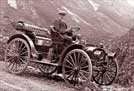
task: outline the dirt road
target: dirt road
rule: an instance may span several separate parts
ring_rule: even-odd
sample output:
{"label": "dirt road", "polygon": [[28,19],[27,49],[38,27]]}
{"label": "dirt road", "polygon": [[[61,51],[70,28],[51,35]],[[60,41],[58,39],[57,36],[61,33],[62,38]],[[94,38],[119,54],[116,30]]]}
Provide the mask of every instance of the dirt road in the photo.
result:
{"label": "dirt road", "polygon": [[[0,61],[0,91],[77,91],[75,90],[67,87],[64,81],[60,80],[56,80],[55,78],[45,77],[41,74],[39,73],[41,72],[34,70],[36,69],[30,69],[26,71],[26,72],[21,75],[15,75],[7,72],[7,71],[4,65],[4,64],[5,63]],[[91,83],[84,91],[134,91],[134,87],[133,86],[130,88],[124,88],[119,86],[115,84],[109,86],[105,86],[103,87],[102,85],[101,89],[95,84]],[[95,90],[90,90],[93,89]]]}
{"label": "dirt road", "polygon": [[27,72],[21,75],[14,75],[7,72],[4,66],[4,62],[0,62],[0,91],[74,91],[76,90],[67,87],[63,81],[58,81],[57,83],[57,81],[53,79],[49,79],[36,72]]}

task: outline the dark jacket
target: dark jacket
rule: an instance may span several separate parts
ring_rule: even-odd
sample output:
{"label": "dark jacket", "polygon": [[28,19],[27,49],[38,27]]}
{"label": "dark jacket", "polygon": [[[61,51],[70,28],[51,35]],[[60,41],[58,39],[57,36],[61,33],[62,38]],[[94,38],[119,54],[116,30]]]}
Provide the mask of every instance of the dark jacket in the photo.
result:
{"label": "dark jacket", "polygon": [[64,33],[67,28],[67,24],[63,21],[60,19],[58,19],[54,21],[53,25],[55,26],[55,30],[61,33]]}

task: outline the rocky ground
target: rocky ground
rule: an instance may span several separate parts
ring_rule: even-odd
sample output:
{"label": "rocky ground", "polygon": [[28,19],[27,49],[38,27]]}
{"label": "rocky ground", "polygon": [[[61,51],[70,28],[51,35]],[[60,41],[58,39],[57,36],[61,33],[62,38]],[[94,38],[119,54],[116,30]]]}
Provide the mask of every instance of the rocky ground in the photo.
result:
{"label": "rocky ground", "polygon": [[[0,91],[77,91],[75,90],[67,87],[63,80],[59,79],[55,79],[54,77],[44,77],[40,72],[35,70],[32,68],[28,69],[26,72],[21,75],[15,75],[8,73],[4,66],[4,62],[0,62]],[[116,84],[114,84],[110,86],[99,86],[94,83],[90,83],[89,86],[90,87],[85,88],[85,91],[133,91],[134,89],[132,86],[128,88],[124,88]]]}
{"label": "rocky ground", "polygon": [[21,75],[14,75],[7,72],[4,66],[4,62],[0,62],[0,91],[76,91],[65,86],[67,85],[63,84],[65,83],[61,81],[56,81],[53,79],[49,79],[45,77],[40,74],[36,73],[38,72],[33,72],[33,71],[31,68],[30,71],[25,71],[27,72]]}

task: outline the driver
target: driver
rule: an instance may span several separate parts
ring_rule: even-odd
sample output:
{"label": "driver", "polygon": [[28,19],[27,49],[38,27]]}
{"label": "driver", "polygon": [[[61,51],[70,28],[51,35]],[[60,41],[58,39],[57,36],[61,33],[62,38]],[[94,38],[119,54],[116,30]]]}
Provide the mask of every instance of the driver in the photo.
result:
{"label": "driver", "polygon": [[56,31],[58,32],[63,36],[65,44],[66,43],[71,43],[72,41],[72,37],[68,36],[65,34],[68,30],[66,29],[68,28],[66,23],[64,21],[64,17],[66,16],[66,12],[65,11],[61,11],[58,13],[59,17],[59,18],[55,20],[53,24]]}
{"label": "driver", "polygon": [[55,28],[55,30],[61,33],[64,33],[67,28],[67,24],[65,23],[63,19],[64,19],[64,16],[66,16],[66,12],[65,11],[61,11],[57,14],[59,14],[59,18],[55,20],[53,24]]}

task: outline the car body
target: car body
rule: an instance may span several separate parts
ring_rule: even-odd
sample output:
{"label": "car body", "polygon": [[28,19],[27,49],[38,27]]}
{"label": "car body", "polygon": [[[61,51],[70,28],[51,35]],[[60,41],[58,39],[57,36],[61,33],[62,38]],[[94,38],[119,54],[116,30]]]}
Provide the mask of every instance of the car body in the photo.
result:
{"label": "car body", "polygon": [[[80,84],[83,86],[76,86],[83,82],[87,84],[87,83],[93,76],[93,80],[97,83],[103,85],[108,85],[112,83],[115,79],[117,75],[118,66],[115,60],[115,59],[114,55],[111,56],[106,53],[105,49],[93,45],[87,44],[82,43],[79,34],[80,27],[72,28],[65,34],[72,38],[71,42],[65,42],[64,37],[59,32],[55,31],[54,26],[50,26],[50,29],[42,28],[32,25],[27,24],[23,22],[17,22],[15,29],[19,32],[10,37],[7,43],[7,47],[5,55],[6,66],[10,73],[19,74],[23,72],[30,64],[32,62],[33,62],[38,65],[39,69],[45,74],[50,75],[55,72],[63,74],[65,82],[72,85],[70,86],[77,89],[81,89],[86,86],[83,84]],[[109,76],[105,77],[102,76],[108,71],[111,71],[112,75],[110,80],[109,81]],[[16,63],[16,67],[15,69],[13,65],[10,69],[11,64],[15,65]],[[109,66],[111,67],[111,65],[113,69],[110,69]],[[100,79],[98,76],[101,74],[101,75]],[[13,56],[13,60],[9,59],[12,58]],[[72,76],[73,72],[75,74]],[[22,67],[20,66],[25,65]],[[72,82],[68,81],[71,80]],[[21,52],[19,51],[22,50]]]}

